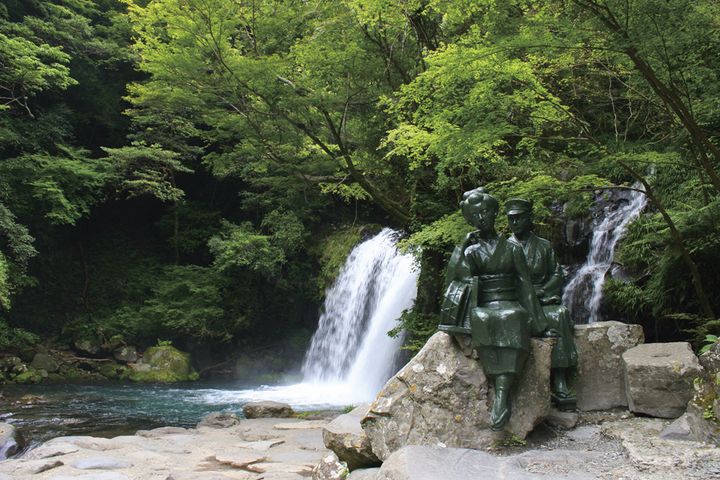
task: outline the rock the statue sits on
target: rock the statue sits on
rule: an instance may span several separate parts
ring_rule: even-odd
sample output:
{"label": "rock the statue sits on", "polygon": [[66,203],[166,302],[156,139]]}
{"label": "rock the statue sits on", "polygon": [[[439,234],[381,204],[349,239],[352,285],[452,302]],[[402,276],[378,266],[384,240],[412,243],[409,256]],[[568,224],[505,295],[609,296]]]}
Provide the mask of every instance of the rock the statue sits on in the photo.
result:
{"label": "rock the statue sits on", "polygon": [[[442,332],[436,332],[416,356],[392,378],[386,384],[370,407],[361,424],[376,456],[383,461],[395,451],[407,445],[426,445],[481,449],[489,447],[505,434],[491,431],[490,411],[493,387],[477,360],[467,355],[451,336]],[[518,379],[518,387],[509,398],[515,409],[506,427],[508,433],[523,438],[550,413],[550,364],[554,339],[531,339],[527,363]]]}
{"label": "rock the statue sits on", "polygon": [[455,249],[450,261],[446,278],[448,287],[441,311],[441,321],[440,330],[453,334],[470,334],[473,346],[477,349],[485,375],[489,377],[494,387],[494,398],[491,411],[492,429],[501,431],[511,417],[510,395],[522,370],[530,348],[530,337],[546,334],[557,336],[554,331],[548,332],[548,323],[533,286],[522,245],[497,234],[495,230],[495,221],[499,208],[498,202],[481,187],[464,193],[460,206],[464,217],[476,230],[468,234],[462,244]]}

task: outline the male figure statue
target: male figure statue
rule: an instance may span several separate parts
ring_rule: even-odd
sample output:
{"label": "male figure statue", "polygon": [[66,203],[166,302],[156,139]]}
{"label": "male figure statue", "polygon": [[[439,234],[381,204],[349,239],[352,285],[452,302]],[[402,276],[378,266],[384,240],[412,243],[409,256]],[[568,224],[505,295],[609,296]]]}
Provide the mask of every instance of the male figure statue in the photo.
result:
{"label": "male figure statue", "polygon": [[550,327],[558,333],[559,338],[552,352],[552,381],[553,399],[560,409],[574,408],[576,400],[567,388],[567,371],[577,365],[577,353],[574,341],[574,325],[567,308],[560,304],[564,280],[561,267],[550,242],[537,236],[533,231],[533,220],[532,203],[524,199],[514,198],[506,201],[505,205],[509,226],[513,233],[510,239],[522,245],[534,288]]}
{"label": "male figure statue", "polygon": [[442,309],[440,330],[453,334],[470,334],[473,346],[477,349],[485,372],[494,385],[494,400],[491,411],[491,429],[501,430],[510,417],[510,394],[524,365],[530,346],[530,336],[544,333],[548,328],[543,310],[535,294],[522,248],[518,243],[497,234],[494,224],[499,208],[498,202],[481,187],[464,193],[461,205],[463,216],[475,229],[455,251],[448,266],[447,281],[448,287]]}

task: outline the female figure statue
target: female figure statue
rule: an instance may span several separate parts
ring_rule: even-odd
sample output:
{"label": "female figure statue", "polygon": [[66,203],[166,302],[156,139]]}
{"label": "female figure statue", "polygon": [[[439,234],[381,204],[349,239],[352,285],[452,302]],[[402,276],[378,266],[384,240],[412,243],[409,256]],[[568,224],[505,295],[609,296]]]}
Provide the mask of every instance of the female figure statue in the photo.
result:
{"label": "female figure statue", "polygon": [[452,334],[470,332],[473,345],[478,351],[485,372],[494,384],[495,395],[491,413],[492,429],[501,430],[510,417],[509,396],[526,359],[530,346],[530,336],[545,333],[548,324],[534,291],[521,245],[497,234],[494,227],[499,208],[498,201],[481,187],[464,193],[461,205],[463,216],[476,230],[468,235],[462,245],[456,249],[449,265],[447,277],[449,284],[441,316],[443,323],[439,328]]}

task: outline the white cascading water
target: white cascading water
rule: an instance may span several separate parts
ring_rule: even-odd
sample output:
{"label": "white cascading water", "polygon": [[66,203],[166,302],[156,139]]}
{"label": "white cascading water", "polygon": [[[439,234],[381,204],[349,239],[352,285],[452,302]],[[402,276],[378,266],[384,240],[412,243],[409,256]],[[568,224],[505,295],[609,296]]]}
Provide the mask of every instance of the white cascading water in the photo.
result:
{"label": "white cascading water", "polygon": [[396,232],[386,228],[373,238],[357,246],[350,254],[336,281],[326,293],[326,300],[317,330],[312,339],[302,370],[305,382],[317,383],[332,382],[346,382],[355,388],[374,395],[394,372],[395,358],[403,341],[399,338],[391,338],[387,334],[395,325],[402,311],[412,306],[416,293],[417,274],[412,257],[398,252],[395,246]]}
{"label": "white cascading water", "polygon": [[593,323],[600,320],[599,312],[601,303],[603,286],[606,276],[612,265],[615,249],[618,242],[624,235],[629,224],[640,215],[648,201],[641,184],[637,183],[632,186],[632,190],[627,190],[627,202],[612,210],[613,204],[605,207],[604,217],[600,223],[593,228],[593,234],[590,244],[590,248],[586,262],[575,274],[568,283],[564,291],[562,302],[569,310],[578,323],[584,323],[580,317],[587,314],[587,323]]}
{"label": "white cascading water", "polygon": [[318,327],[313,337],[302,368],[303,380],[300,384],[235,391],[207,390],[201,392],[205,403],[245,402],[259,400],[271,400],[285,402],[301,409],[308,409],[339,406],[371,401],[390,376],[395,373],[402,339],[388,337],[387,332],[395,327],[403,310],[411,308],[415,299],[419,272],[411,255],[400,253],[396,247],[397,232],[386,228],[374,237],[360,244],[353,249],[334,284],[327,291]]}

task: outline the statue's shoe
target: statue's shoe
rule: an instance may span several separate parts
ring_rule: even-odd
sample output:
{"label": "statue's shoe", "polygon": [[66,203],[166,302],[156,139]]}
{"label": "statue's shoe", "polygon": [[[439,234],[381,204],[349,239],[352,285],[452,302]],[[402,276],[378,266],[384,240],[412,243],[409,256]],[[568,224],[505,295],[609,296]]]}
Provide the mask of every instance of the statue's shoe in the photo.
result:
{"label": "statue's shoe", "polygon": [[575,396],[569,393],[561,392],[551,392],[551,398],[553,402],[559,410],[573,410],[576,408],[577,400]]}
{"label": "statue's shoe", "polygon": [[510,408],[505,408],[498,412],[492,411],[491,416],[491,430],[496,431],[500,431],[504,428],[508,421],[510,417]]}

